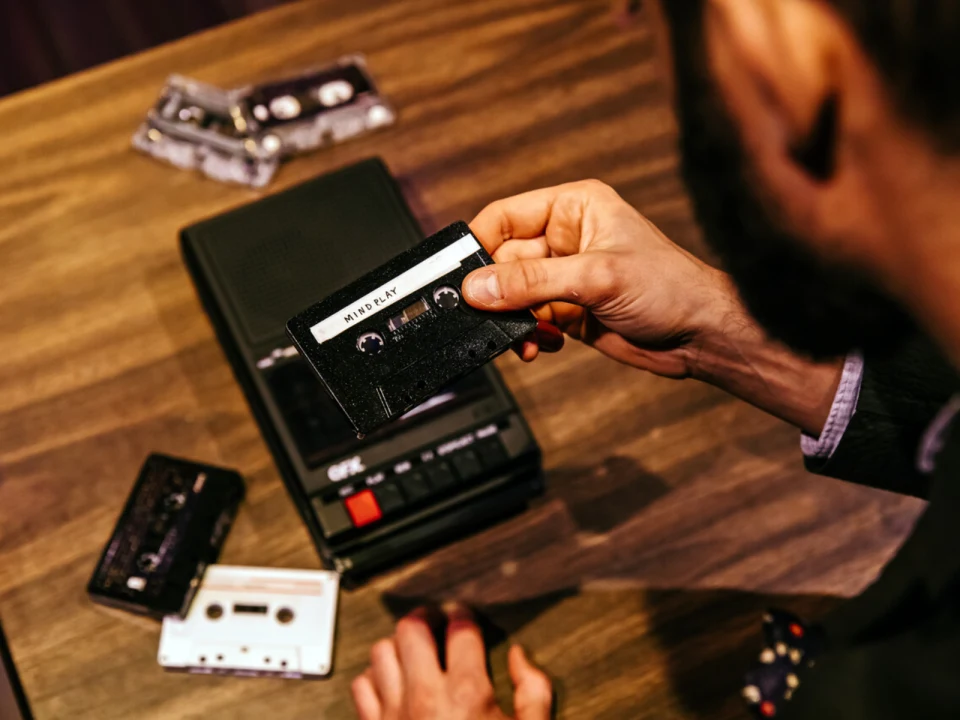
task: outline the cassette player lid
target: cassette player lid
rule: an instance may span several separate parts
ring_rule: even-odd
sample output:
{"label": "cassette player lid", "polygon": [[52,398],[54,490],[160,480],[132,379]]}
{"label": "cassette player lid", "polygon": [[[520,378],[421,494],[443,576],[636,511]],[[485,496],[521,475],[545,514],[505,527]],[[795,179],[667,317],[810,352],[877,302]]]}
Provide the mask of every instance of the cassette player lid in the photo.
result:
{"label": "cassette player lid", "polygon": [[535,319],[529,311],[496,313],[473,309],[461,298],[461,285],[467,273],[494,262],[465,223],[458,221],[291,319],[286,326],[288,334],[357,431],[367,434],[425,401],[455,380],[490,361],[535,329]]}

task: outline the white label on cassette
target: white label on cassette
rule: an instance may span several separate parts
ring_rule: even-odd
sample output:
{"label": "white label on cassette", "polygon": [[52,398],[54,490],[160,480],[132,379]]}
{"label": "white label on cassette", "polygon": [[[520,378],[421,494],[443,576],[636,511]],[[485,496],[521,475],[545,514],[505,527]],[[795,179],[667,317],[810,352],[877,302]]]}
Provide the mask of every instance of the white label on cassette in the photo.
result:
{"label": "white label on cassette", "polygon": [[318,343],[322,343],[340,334],[365,317],[378,312],[422,288],[426,285],[457,269],[463,260],[481,249],[480,245],[473,235],[468,234],[449,245],[428,259],[405,271],[389,282],[379,287],[327,318],[311,327],[311,332]]}
{"label": "white label on cassette", "polygon": [[317,678],[327,676],[331,670],[339,581],[337,573],[324,571],[259,568],[212,565],[208,569],[185,619],[170,617],[164,619],[158,656],[159,663],[166,669],[202,674],[246,676],[276,676],[290,678]]}

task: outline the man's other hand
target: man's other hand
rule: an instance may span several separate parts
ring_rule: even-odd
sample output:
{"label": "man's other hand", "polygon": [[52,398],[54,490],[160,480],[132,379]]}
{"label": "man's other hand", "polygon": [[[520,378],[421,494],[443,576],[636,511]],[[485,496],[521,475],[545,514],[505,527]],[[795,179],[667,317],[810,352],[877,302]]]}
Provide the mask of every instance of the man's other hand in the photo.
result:
{"label": "man's other hand", "polygon": [[[424,611],[417,611],[399,621],[394,636],[380,641],[372,647],[370,667],[352,683],[352,696],[361,720],[509,720],[497,704],[487,670],[485,649],[480,629],[467,609],[457,606],[447,610],[446,651],[446,670],[440,667],[438,650]],[[515,720],[549,720],[552,702],[551,684],[546,675],[531,664],[519,646],[513,646],[509,654],[509,669],[514,688]]]}

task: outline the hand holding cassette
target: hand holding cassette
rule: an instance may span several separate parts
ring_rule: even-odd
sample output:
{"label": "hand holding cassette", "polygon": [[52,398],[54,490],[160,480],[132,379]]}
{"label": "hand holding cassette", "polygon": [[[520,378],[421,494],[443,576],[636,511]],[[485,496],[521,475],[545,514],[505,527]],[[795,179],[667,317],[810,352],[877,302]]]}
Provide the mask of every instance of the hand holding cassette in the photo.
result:
{"label": "hand holding cassette", "polygon": [[[582,181],[528,192],[492,203],[471,222],[477,237],[496,259],[496,266],[473,273],[464,281],[464,297],[472,306],[485,310],[508,311],[533,307],[538,319],[549,323],[616,360],[666,377],[698,376],[700,362],[715,353],[729,352],[730,339],[726,330],[732,325],[753,329],[727,276],[675,244],[608,186],[596,181]],[[521,356],[532,361],[540,350],[537,343],[526,341]]]}
{"label": "hand holding cassette", "polygon": [[444,229],[355,282],[290,319],[286,332],[358,432],[366,434],[425,402],[450,383],[485,364],[536,329],[536,321],[530,311],[494,312],[476,309],[461,300],[461,284],[468,273],[494,262],[464,222],[458,222]]}

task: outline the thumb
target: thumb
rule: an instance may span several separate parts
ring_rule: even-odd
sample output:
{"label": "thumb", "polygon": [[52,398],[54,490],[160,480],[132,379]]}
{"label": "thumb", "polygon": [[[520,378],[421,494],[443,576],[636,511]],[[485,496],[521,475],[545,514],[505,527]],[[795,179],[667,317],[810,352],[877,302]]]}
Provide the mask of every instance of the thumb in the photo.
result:
{"label": "thumb", "polygon": [[502,310],[526,309],[552,301],[565,301],[588,307],[598,305],[601,298],[609,296],[615,277],[611,271],[612,266],[601,254],[581,254],[562,257],[517,260],[496,264],[474,271],[465,278],[462,289],[464,296],[470,304],[481,309]]}
{"label": "thumb", "polygon": [[553,701],[553,695],[550,681],[546,674],[532,665],[527,658],[525,653],[519,645],[514,645],[509,652],[508,659],[509,671],[514,687],[514,708],[516,720],[549,720]]}

